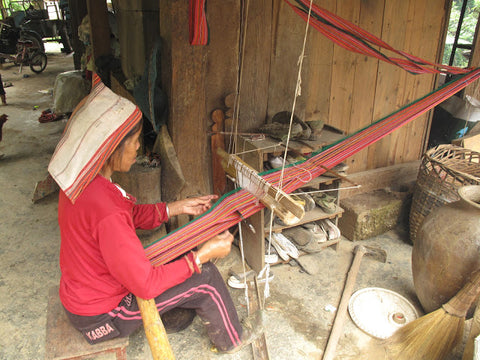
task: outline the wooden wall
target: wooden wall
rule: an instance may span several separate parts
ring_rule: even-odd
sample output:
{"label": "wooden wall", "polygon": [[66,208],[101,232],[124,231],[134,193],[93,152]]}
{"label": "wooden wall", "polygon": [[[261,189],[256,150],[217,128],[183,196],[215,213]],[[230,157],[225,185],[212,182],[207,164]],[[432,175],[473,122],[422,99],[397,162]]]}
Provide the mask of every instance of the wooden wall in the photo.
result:
{"label": "wooden wall", "polygon": [[[305,120],[320,119],[335,127],[351,133],[387,115],[434,89],[435,77],[430,75],[412,75],[394,66],[346,50],[332,43],[315,30],[310,29],[302,80],[302,95],[297,101],[296,113]],[[315,3],[356,24],[395,47],[431,61],[437,61],[442,41],[447,10],[444,0],[396,0],[392,1],[366,0],[328,0]],[[283,83],[294,84],[296,80],[295,66],[304,36],[304,25],[285,3],[281,2],[276,37],[276,47],[271,66],[268,109],[268,116],[273,116],[276,112],[289,109],[284,104],[291,106],[293,90],[286,92]],[[425,136],[429,127],[427,114],[367,149],[348,159],[351,172],[386,166],[418,159],[423,152]]]}
{"label": "wooden wall", "polygon": [[[246,21],[241,21],[242,7],[239,0],[207,0],[207,15],[210,32],[210,43],[206,46],[189,46],[188,41],[188,2],[183,0],[160,0],[160,32],[165,41],[162,69],[164,84],[169,96],[170,106],[169,130],[188,184],[184,196],[211,191],[211,172],[208,130],[211,125],[210,114],[214,109],[222,106],[222,98],[236,89],[238,72],[241,68],[239,130],[248,131],[260,126],[278,111],[291,110],[297,76],[297,61],[300,54],[306,25],[282,0],[245,0]],[[435,87],[435,77],[431,75],[412,75],[391,65],[347,51],[332,43],[310,27],[302,76],[302,92],[297,101],[296,114],[305,120],[320,119],[349,133],[369,124],[427,93]],[[315,3],[366,29],[395,47],[431,61],[438,61],[448,9],[448,0],[314,0]],[[422,154],[429,127],[428,115],[422,117],[347,160],[353,172],[417,160]],[[244,49],[240,49],[241,22],[245,31]]]}

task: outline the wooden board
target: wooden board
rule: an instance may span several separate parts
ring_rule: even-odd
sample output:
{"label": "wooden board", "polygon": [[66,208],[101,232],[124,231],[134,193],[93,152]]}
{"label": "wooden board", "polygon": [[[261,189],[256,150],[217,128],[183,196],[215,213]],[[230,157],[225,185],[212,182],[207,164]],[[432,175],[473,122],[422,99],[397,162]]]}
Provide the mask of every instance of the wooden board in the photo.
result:
{"label": "wooden board", "polygon": [[[380,61],[379,65],[374,107],[373,119],[379,119],[387,115],[397,109],[398,100],[403,90],[401,84],[401,79],[403,70],[397,67]],[[382,30],[380,37],[392,46],[396,48],[404,49],[405,29],[405,25],[408,13],[409,1],[401,2],[387,2],[385,5]],[[367,168],[375,168],[387,165],[389,155],[391,136],[388,136],[368,148]]]}
{"label": "wooden board", "polygon": [[[317,120],[321,120],[327,123],[331,123],[330,118],[330,92],[332,84],[332,75],[334,43],[310,27],[307,42],[306,55],[302,77],[302,98],[305,103],[305,121]],[[337,1],[333,0],[325,0],[318,4],[328,11],[335,12]],[[298,15],[292,14],[296,19],[298,22]]]}
{"label": "wooden board", "polygon": [[267,111],[267,96],[269,85],[270,61],[271,54],[272,8],[272,0],[256,0],[245,2],[248,9],[248,15],[245,24],[245,45],[243,53],[243,62],[241,65],[241,77],[239,105],[239,118],[238,131],[249,131],[257,128],[265,122]]}
{"label": "wooden board", "polygon": [[[332,84],[330,96],[330,117],[328,123],[346,132],[350,129],[349,125],[352,109],[352,97],[354,85],[356,63],[359,59],[358,54],[346,50],[336,45],[333,52],[332,79]],[[352,22],[358,24],[360,12],[359,0],[344,2],[341,1],[337,2],[337,9],[336,14],[343,18],[347,19]]]}
{"label": "wooden board", "polygon": [[341,190],[342,198],[348,198],[352,196],[367,192],[371,192],[379,189],[390,188],[395,191],[399,191],[404,187],[414,183],[417,177],[420,161],[420,160],[381,168],[367,170],[348,175],[349,179],[361,185],[361,188]]}
{"label": "wooden board", "polygon": [[[305,216],[294,226],[296,226],[312,222],[321,219],[334,219],[341,216],[344,210],[338,206],[337,206],[334,212],[330,213],[326,213],[318,207],[317,207],[310,211],[305,213]],[[284,226],[277,224],[273,224],[272,231],[276,233],[280,232],[284,229],[292,227],[290,226]],[[269,228],[267,227],[263,230],[267,235],[269,232]]]}
{"label": "wooden board", "polygon": [[[302,76],[302,95],[297,100],[295,113],[305,120],[320,120],[351,133],[387,115],[432,90],[436,78],[431,75],[412,75],[392,65],[344,50],[321,35],[313,29],[309,29],[308,41]],[[421,3],[417,1],[351,1],[315,1],[318,5],[339,15],[386,41],[397,48],[432,61],[437,61],[443,35],[446,12],[444,0],[430,0]],[[274,8],[273,44],[268,105],[268,119],[277,112],[291,109],[297,74],[297,63],[303,39],[305,23],[287,6],[280,4]],[[429,127],[429,115],[424,115],[373,146],[356,154],[347,160],[351,172],[415,160],[421,157]],[[387,50],[387,55],[392,56]]]}
{"label": "wooden board", "polygon": [[[249,302],[248,313],[249,315],[253,314],[260,309],[263,309],[261,302],[259,285],[258,282],[247,281],[248,290],[248,294]],[[264,332],[257,340],[252,343],[252,351],[254,360],[268,360],[270,359],[267,346],[265,334]]]}
{"label": "wooden board", "polygon": [[[298,60],[301,52],[305,30],[305,24],[291,9],[284,1],[278,1],[279,3],[275,9],[276,13],[272,15],[277,19],[273,35],[273,44],[269,78],[268,97],[268,107],[266,120],[270,120],[276,113],[283,111],[291,111],[293,103],[298,71]],[[303,118],[302,111],[304,107],[302,104],[304,98],[299,98],[295,113]]]}
{"label": "wooden board", "polygon": [[[265,243],[264,238],[261,234],[262,230],[264,227],[264,215],[263,211],[259,211],[241,222],[242,234],[244,242],[244,246],[245,258],[250,267],[258,273],[262,270],[265,264],[264,260],[265,248]],[[263,156],[255,145],[247,141],[239,141],[240,147],[240,151],[247,152],[239,157],[257,171],[263,171]]]}
{"label": "wooden board", "polygon": [[50,288],[48,295],[45,355],[47,360],[55,360],[66,359],[83,356],[86,358],[89,354],[93,358],[96,354],[117,353],[117,360],[126,360],[126,348],[129,343],[129,338],[117,338],[96,344],[97,345],[91,345],[84,339],[82,334],[71,325],[65,313],[65,311],[60,301],[58,293],[58,286]]}
{"label": "wooden board", "polygon": [[[373,116],[377,78],[377,74],[379,65],[379,60],[371,57],[363,56],[357,56],[354,70],[355,76],[353,84],[351,113],[348,124],[347,132],[351,133],[370,124],[375,120]],[[382,18],[385,6],[383,1],[362,1],[360,4],[359,26],[373,34],[381,34],[382,23],[378,19]],[[368,151],[364,150],[345,160],[349,167],[349,172],[355,172],[359,169],[364,168],[367,161]]]}

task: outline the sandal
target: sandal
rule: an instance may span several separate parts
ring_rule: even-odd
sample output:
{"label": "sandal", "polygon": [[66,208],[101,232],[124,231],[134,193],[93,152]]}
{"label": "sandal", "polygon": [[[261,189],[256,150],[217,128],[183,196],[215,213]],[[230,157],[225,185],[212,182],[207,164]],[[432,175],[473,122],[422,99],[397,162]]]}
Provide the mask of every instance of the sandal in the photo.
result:
{"label": "sandal", "polygon": [[306,213],[314,209],[316,205],[314,199],[310,195],[306,193],[298,192],[299,193],[294,193],[290,195],[296,200],[299,199],[304,203],[302,204]]}
{"label": "sandal", "polygon": [[304,225],[284,230],[284,234],[296,244],[299,249],[307,253],[315,253],[320,251],[324,249],[324,248],[321,244],[327,240],[327,234],[323,230],[318,224],[304,224]]}
{"label": "sandal", "polygon": [[336,210],[336,198],[325,193],[320,193],[318,194],[313,194],[313,198],[314,198],[316,204],[325,212],[330,214],[335,212]]}
{"label": "sandal", "polygon": [[326,231],[328,235],[328,239],[331,240],[339,238],[341,235],[341,233],[339,229],[333,222],[328,219],[322,219],[321,222],[323,227]]}
{"label": "sandal", "polygon": [[299,255],[298,250],[293,243],[282,234],[280,233],[272,233],[272,244],[281,258],[286,261],[291,257],[296,259]]}

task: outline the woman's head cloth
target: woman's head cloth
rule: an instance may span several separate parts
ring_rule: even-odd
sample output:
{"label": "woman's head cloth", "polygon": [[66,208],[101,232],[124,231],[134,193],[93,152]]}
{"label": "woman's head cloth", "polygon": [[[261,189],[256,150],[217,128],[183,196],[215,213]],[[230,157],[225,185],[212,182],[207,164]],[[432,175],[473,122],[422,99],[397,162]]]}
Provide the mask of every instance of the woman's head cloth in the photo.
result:
{"label": "woman's head cloth", "polygon": [[94,73],[91,92],[76,107],[67,123],[66,127],[48,166],[49,172],[73,204],[83,190],[97,174],[123,138],[142,118],[142,114],[139,108],[130,101],[116,94],[103,84],[100,78]]}

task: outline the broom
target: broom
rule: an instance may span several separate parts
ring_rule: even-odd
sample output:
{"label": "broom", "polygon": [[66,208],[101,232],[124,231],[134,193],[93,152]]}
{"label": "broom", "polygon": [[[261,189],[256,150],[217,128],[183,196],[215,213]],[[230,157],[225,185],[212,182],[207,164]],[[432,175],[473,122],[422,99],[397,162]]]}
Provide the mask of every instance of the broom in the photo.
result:
{"label": "broom", "polygon": [[440,360],[445,358],[463,338],[463,334],[465,317],[471,305],[475,300],[480,292],[480,269],[472,274],[469,280],[457,294],[449,301],[437,310],[432,312],[409,323],[397,330],[387,341],[387,347],[394,359],[403,360],[421,359],[426,360]]}

